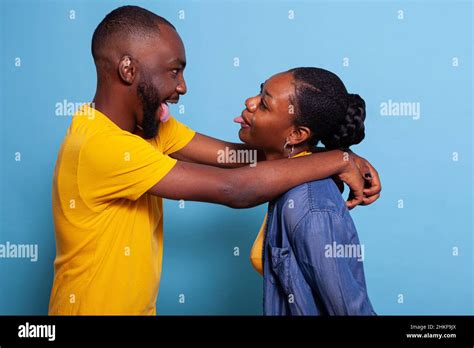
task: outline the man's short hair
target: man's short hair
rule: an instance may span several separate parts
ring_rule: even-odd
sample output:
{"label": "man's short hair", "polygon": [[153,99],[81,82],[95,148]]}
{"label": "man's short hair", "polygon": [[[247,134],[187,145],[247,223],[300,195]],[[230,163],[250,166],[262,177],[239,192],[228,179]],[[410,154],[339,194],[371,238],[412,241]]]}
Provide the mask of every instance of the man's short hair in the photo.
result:
{"label": "man's short hair", "polygon": [[102,48],[106,47],[109,42],[115,37],[119,37],[123,39],[147,37],[159,33],[159,24],[167,25],[175,29],[173,25],[163,17],[159,16],[152,12],[137,6],[122,6],[109,13],[100,23],[95,30],[92,39],[92,54],[95,61]]}

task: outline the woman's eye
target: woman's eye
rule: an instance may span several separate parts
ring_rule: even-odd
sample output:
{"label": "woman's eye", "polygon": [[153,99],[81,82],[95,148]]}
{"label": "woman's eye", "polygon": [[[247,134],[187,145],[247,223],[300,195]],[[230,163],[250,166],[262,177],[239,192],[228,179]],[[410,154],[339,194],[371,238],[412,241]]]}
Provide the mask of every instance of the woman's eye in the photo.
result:
{"label": "woman's eye", "polygon": [[261,100],[259,105],[260,109],[264,110],[265,108],[266,110],[266,107],[263,102],[262,100]]}

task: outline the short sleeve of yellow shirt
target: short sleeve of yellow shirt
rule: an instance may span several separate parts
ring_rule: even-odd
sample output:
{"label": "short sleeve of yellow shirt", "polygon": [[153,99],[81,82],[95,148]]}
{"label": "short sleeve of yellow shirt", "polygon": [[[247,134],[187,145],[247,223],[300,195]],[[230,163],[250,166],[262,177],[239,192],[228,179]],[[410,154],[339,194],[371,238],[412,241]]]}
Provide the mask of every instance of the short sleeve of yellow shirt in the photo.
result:
{"label": "short sleeve of yellow shirt", "polygon": [[166,123],[161,123],[156,138],[146,140],[121,129],[105,115],[88,106],[83,106],[82,111],[74,116],[58,155],[53,181],[53,212],[56,241],[55,275],[50,300],[49,313],[59,315],[103,314],[154,315],[161,272],[163,233],[163,217],[162,198],[145,193],[168,173],[178,161],[168,156],[188,145],[195,132],[172,117]]}
{"label": "short sleeve of yellow shirt", "polygon": [[121,198],[136,200],[166,175],[175,164],[176,160],[171,158],[167,155],[179,150],[189,142],[195,133],[172,117],[167,122],[160,124],[159,132],[156,138],[149,143],[139,136],[126,132],[100,132],[91,137],[84,145],[79,156],[78,169],[78,179],[79,187],[83,188],[80,192],[86,200],[90,200],[94,205],[111,200]]}
{"label": "short sleeve of yellow shirt", "polygon": [[78,183],[81,190],[80,194],[88,201],[96,205],[115,199],[124,198],[135,201],[166,175],[177,161],[158,151],[152,145],[136,135],[118,134],[99,134],[93,137],[84,146],[79,156],[78,169]]}

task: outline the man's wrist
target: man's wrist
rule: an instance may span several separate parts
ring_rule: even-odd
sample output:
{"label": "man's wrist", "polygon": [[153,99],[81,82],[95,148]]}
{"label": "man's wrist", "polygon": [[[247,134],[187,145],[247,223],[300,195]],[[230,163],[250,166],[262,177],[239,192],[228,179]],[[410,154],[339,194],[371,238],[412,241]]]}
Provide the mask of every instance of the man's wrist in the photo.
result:
{"label": "man's wrist", "polygon": [[[350,154],[344,151],[337,149],[332,150],[327,150],[319,154],[324,157],[325,157],[324,161],[329,161],[330,163],[335,165],[335,170],[332,175],[338,176],[349,171],[350,165]],[[328,157],[325,156],[330,156]]]}

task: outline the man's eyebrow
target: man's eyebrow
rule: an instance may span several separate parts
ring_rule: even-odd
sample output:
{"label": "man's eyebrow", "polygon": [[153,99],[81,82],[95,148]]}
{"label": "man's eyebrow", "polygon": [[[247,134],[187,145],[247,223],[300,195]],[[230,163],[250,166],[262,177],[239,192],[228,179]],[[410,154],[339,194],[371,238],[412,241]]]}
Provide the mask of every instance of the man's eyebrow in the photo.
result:
{"label": "man's eyebrow", "polygon": [[177,58],[176,59],[172,59],[169,63],[170,65],[174,64],[178,64],[179,65],[183,68],[186,66],[186,62],[181,60],[182,59]]}

